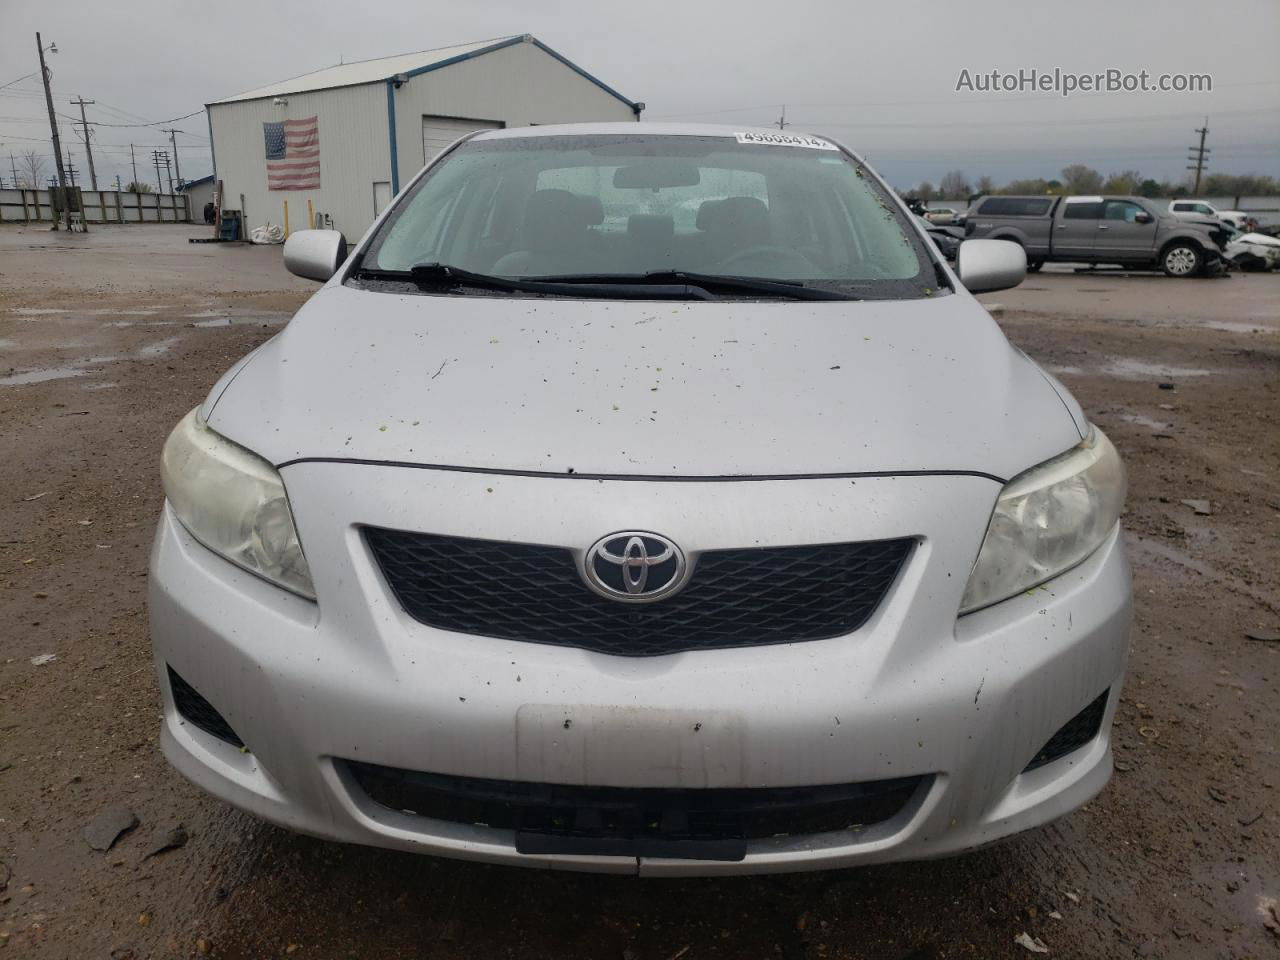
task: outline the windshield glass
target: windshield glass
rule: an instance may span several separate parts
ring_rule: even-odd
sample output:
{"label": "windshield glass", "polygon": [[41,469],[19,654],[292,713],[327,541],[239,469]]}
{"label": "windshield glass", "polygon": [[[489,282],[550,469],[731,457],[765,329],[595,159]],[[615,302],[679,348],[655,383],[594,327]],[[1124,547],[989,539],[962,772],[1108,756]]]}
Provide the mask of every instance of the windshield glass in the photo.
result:
{"label": "windshield glass", "polygon": [[361,262],[361,270],[407,271],[420,264],[441,264],[475,273],[511,278],[584,277],[622,278],[673,272],[782,281],[849,292],[863,298],[929,296],[940,283],[918,235],[876,181],[840,149],[814,138],[787,138],[820,146],[744,143],[731,132],[725,136],[617,135],[554,135],[467,141],[446,157],[412,188],[377,232]]}

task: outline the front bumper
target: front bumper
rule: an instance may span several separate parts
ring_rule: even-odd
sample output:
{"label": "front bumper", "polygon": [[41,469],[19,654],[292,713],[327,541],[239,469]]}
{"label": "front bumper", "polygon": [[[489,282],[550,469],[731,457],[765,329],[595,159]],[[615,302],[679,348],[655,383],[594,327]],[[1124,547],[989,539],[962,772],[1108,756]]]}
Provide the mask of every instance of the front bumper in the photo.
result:
{"label": "front bumper", "polygon": [[[491,862],[648,875],[703,875],[820,869],[951,854],[1045,823],[1078,807],[1104,787],[1112,768],[1108,733],[1126,661],[1130,615],[1129,576],[1117,531],[1091,559],[1045,587],[958,620],[953,615],[998,485],[972,476],[681,484],[507,478],[384,467],[299,464],[284,471],[321,603],[298,599],[232,566],[193,541],[165,507],[153,552],[150,605],[153,639],[165,702],[162,743],[171,764],[202,788],[266,820],[319,837]],[[919,535],[916,551],[871,622],[850,636],[805,643],[634,658],[441,632],[405,617],[373,564],[357,527],[324,521],[360,502],[359,523],[536,542],[590,543],[599,533],[628,526],[662,531],[695,551],[736,543],[802,543]],[[453,776],[586,786],[698,788],[791,787],[926,776],[928,784],[893,818],[867,830],[752,840],[741,861],[518,853],[512,831],[414,816],[376,805],[354,782],[343,760]],[[243,752],[184,721],[175,708],[167,674],[170,667],[208,698],[248,746]],[[1107,689],[1111,691],[1099,736],[1061,759],[1023,772],[1054,732]]]}

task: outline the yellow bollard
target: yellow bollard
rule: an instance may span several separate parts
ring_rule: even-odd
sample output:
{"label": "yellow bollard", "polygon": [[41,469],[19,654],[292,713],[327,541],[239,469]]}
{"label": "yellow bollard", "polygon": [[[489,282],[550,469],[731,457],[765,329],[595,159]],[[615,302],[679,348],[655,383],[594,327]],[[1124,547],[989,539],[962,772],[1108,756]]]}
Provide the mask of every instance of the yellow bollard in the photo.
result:
{"label": "yellow bollard", "polygon": [[308,212],[307,217],[307,228],[315,228],[314,214],[313,211],[312,200],[308,197],[307,204],[307,208]]}
{"label": "yellow bollard", "polygon": [[287,200],[283,200],[283,229],[285,238],[287,239],[289,235],[289,221],[288,204]]}

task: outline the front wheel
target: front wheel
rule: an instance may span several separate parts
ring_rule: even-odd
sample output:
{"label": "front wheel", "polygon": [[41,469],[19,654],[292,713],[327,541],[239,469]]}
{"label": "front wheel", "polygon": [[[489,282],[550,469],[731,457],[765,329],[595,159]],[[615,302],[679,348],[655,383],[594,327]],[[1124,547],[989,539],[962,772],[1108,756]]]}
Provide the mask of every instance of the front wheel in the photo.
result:
{"label": "front wheel", "polygon": [[1164,272],[1170,277],[1186,277],[1194,275],[1199,272],[1203,264],[1203,257],[1200,251],[1193,243],[1180,242],[1172,245],[1164,251],[1161,263]]}
{"label": "front wheel", "polygon": [[1030,273],[1035,273],[1040,271],[1045,261],[1039,260],[1029,260],[1027,264],[1027,271]]}

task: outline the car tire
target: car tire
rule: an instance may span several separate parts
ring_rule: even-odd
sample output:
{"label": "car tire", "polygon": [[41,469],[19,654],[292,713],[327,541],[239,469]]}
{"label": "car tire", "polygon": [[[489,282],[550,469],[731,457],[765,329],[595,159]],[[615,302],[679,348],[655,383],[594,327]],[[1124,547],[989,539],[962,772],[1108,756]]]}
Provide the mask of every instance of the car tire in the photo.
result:
{"label": "car tire", "polygon": [[1193,243],[1185,241],[1178,241],[1165,248],[1161,256],[1160,265],[1166,275],[1179,278],[1194,276],[1200,272],[1204,264],[1204,259],[1201,250]]}
{"label": "car tire", "polygon": [[1044,261],[1040,260],[1029,260],[1027,264],[1027,272],[1032,273],[1036,273],[1040,271],[1044,264]]}

